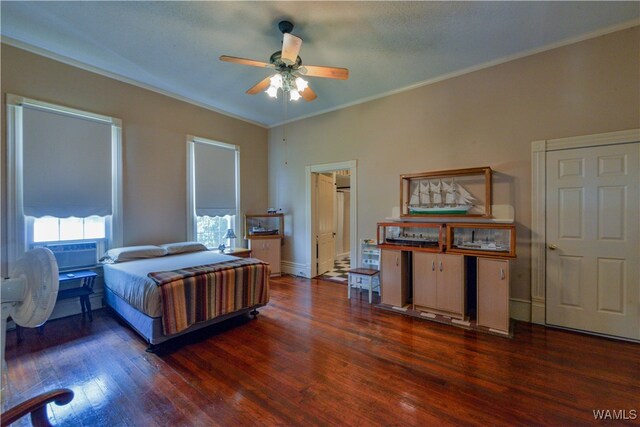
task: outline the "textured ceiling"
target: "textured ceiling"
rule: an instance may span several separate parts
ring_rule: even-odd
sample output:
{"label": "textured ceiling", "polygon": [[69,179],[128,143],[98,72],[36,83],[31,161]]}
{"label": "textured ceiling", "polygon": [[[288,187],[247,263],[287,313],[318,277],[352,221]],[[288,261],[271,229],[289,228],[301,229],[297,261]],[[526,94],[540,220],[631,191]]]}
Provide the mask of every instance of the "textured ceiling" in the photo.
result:
{"label": "textured ceiling", "polygon": [[[8,43],[61,57],[119,78],[141,84],[247,120],[269,126],[355,103],[466,69],[628,23],[640,19],[640,2],[259,2],[61,2],[1,1],[1,34]],[[280,47],[281,37],[276,25],[284,17],[296,24],[293,33],[304,39],[300,55],[306,64],[345,67],[351,71],[349,81],[308,78],[319,99],[308,104],[301,100],[284,105],[282,99],[272,100],[262,93],[254,96],[244,94],[247,89],[269,74],[269,70],[220,62],[217,58],[223,54],[266,61]]]}

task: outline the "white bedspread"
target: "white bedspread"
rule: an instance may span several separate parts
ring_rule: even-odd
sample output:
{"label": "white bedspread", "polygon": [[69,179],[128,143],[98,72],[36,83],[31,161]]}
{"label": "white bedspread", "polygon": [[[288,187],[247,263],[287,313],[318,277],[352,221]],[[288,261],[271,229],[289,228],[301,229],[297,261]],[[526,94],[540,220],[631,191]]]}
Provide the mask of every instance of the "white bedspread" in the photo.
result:
{"label": "white bedspread", "polygon": [[189,267],[217,263],[235,259],[235,257],[210,251],[197,252],[144,259],[113,264],[107,264],[103,265],[105,286],[140,311],[151,317],[160,317],[162,313],[160,294],[157,284],[147,276],[149,272],[169,271]]}

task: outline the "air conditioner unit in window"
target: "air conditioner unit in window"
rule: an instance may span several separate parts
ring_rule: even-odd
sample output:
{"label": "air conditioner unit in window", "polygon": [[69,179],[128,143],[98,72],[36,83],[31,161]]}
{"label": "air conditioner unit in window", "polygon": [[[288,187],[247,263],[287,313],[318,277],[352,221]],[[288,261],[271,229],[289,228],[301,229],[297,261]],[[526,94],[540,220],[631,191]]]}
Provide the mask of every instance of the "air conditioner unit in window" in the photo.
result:
{"label": "air conditioner unit in window", "polygon": [[57,261],[59,270],[65,271],[94,266],[97,264],[97,242],[82,242],[80,243],[69,243],[34,245],[34,247],[46,247],[52,251]]}

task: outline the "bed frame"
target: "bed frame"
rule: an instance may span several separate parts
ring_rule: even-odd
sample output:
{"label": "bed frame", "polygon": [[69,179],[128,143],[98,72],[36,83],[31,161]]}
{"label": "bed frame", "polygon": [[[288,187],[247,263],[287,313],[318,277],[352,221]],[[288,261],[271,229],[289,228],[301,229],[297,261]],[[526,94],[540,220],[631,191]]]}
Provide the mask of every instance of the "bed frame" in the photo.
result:
{"label": "bed frame", "polygon": [[161,317],[151,317],[143,313],[129,304],[119,296],[114,293],[105,285],[104,290],[105,301],[107,305],[147,341],[148,345],[147,352],[155,352],[159,349],[159,345],[164,342],[169,340],[226,320],[231,318],[249,313],[255,318],[258,314],[257,308],[262,307],[264,304],[259,304],[230,313],[225,314],[204,322],[199,322],[180,332],[164,336]]}

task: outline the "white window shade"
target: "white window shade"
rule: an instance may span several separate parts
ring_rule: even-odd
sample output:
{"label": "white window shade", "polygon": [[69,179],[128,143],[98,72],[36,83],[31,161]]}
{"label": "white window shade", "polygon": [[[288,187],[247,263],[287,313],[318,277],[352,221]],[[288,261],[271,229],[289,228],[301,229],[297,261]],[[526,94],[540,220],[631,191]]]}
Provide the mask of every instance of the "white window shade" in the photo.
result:
{"label": "white window shade", "polygon": [[236,149],[216,145],[196,142],[194,146],[195,181],[195,208],[197,216],[223,216],[236,214]]}
{"label": "white window shade", "polygon": [[40,217],[48,215],[60,218],[112,215],[112,145],[111,124],[82,117],[29,107],[23,109],[23,194],[24,214],[28,216]]}

